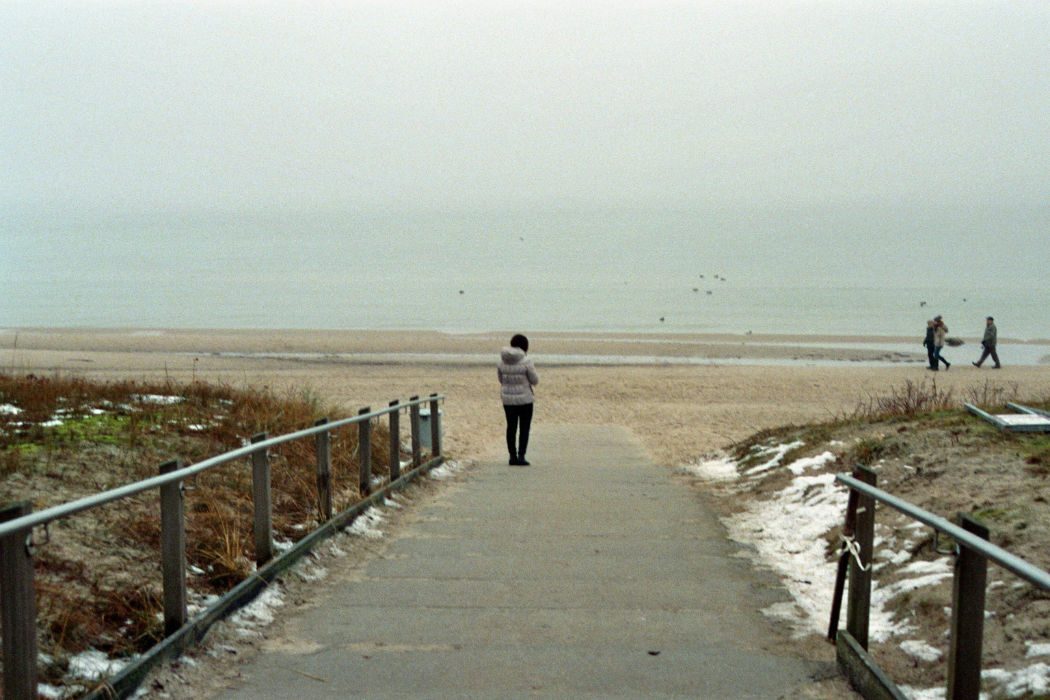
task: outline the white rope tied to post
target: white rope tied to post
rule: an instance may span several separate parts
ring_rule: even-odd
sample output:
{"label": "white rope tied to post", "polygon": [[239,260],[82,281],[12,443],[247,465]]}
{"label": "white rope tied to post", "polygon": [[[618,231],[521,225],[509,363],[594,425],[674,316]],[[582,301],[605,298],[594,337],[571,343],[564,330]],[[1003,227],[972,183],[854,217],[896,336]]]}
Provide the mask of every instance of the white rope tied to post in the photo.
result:
{"label": "white rope tied to post", "polygon": [[842,540],[844,546],[852,555],[861,571],[867,572],[871,567],[870,563],[866,565],[862,562],[861,557],[860,546],[854,537],[850,536],[840,535],[840,539]]}

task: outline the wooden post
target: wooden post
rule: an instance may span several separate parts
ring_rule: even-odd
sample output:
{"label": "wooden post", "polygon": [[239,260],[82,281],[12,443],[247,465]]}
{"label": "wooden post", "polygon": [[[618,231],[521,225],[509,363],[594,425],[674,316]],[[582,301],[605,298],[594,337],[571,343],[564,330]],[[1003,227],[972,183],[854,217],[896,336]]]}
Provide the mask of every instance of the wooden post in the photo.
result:
{"label": "wooden post", "polygon": [[441,453],[441,426],[439,402],[437,398],[437,394],[430,394],[431,440],[431,451],[432,457],[438,457]]}
{"label": "wooden post", "polygon": [[[37,656],[36,613],[32,557],[29,547],[32,530],[28,529],[14,531],[0,539],[0,632],[3,645],[3,697],[12,700],[34,700],[37,696]],[[0,509],[0,522],[5,522],[28,515],[32,509],[30,501],[22,501]]]}
{"label": "wooden post", "polygon": [[[835,584],[833,592],[832,607],[827,638],[832,642],[836,641],[840,616],[842,599],[845,581],[848,570],[851,554],[848,548],[844,547],[838,562]],[[848,540],[854,536],[855,530],[858,492],[850,488],[847,503],[847,508],[842,536]]]}
{"label": "wooden post", "polygon": [[[371,447],[370,443],[371,423],[369,419],[359,420],[359,441],[358,445],[359,467],[359,491],[362,496],[368,496],[371,492]],[[359,410],[359,415],[370,413],[370,408],[366,407]]]}
{"label": "wooden post", "polygon": [[[272,526],[271,477],[268,449],[264,448],[251,453],[252,463],[254,513],[254,538],[256,563],[261,566],[273,558]],[[255,444],[267,440],[267,433],[263,432],[251,437],[251,443]]]}
{"label": "wooden post", "polygon": [[[323,523],[331,520],[333,513],[331,479],[331,459],[330,455],[331,433],[327,430],[316,434],[315,438],[317,467],[317,481],[319,514]],[[328,418],[321,418],[314,425],[321,426],[328,423]]]}
{"label": "wooden post", "polygon": [[[948,664],[948,677],[947,700],[975,700],[979,698],[986,588],[987,560],[982,554],[961,545],[955,561],[954,572],[951,635]],[[958,517],[962,528],[986,540],[990,537],[988,527],[961,512]]]}
{"label": "wooden post", "polygon": [[410,421],[412,452],[412,464],[413,468],[420,466],[422,462],[421,452],[420,421],[420,405],[416,402],[420,398],[417,396],[412,396],[410,400],[412,403],[410,409]]}
{"label": "wooden post", "polygon": [[398,400],[392,400],[389,405],[393,410],[389,411],[390,455],[390,479],[391,483],[400,478],[400,434],[399,436],[400,425],[398,404]]}
{"label": "wooden post", "polygon": [[[855,560],[850,562],[849,585],[849,592],[846,629],[863,649],[868,650],[871,589],[871,572],[870,568],[873,557],[873,551],[875,516],[875,500],[870,496],[859,494],[857,502],[855,539],[860,551],[860,565]],[[855,478],[872,486],[876,485],[877,479],[876,474],[869,468],[858,466],[853,473]]]}
{"label": "wooden post", "polygon": [[[184,497],[181,480],[160,486],[161,516],[161,560],[163,591],[163,604],[165,631],[166,636],[173,634],[185,624],[188,618],[187,611],[185,536]],[[159,466],[159,474],[166,474],[182,469],[182,460],[173,460]]]}

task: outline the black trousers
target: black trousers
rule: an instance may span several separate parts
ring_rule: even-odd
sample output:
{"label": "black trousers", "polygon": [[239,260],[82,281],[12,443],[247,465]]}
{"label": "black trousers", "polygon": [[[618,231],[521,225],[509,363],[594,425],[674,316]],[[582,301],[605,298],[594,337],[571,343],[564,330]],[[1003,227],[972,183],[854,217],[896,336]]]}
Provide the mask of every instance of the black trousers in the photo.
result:
{"label": "black trousers", "polygon": [[527,447],[533,411],[533,403],[518,405],[504,405],[507,423],[506,438],[508,450],[511,457],[524,459]]}

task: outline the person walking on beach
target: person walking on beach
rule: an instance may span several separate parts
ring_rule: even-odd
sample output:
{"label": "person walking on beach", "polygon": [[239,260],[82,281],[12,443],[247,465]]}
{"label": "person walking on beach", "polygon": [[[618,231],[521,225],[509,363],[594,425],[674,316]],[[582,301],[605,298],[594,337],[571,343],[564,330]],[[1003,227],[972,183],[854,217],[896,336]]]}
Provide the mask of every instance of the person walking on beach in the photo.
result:
{"label": "person walking on beach", "polygon": [[927,321],[927,325],[925,337],[922,345],[927,348],[928,358],[928,368],[932,370],[937,370],[937,361],[935,358],[935,323],[932,319]]}
{"label": "person walking on beach", "polygon": [[941,356],[948,331],[947,327],[943,320],[942,316],[939,315],[934,318],[934,354],[933,371],[938,371],[939,367],[939,362],[944,362],[946,370],[950,369],[951,364],[946,359]]}
{"label": "person walking on beach", "polygon": [[997,340],[997,330],[992,316],[988,316],[986,320],[986,327],[984,331],[982,342],[983,351],[979,360],[973,363],[974,366],[980,368],[985,359],[990,355],[995,363],[993,368],[998,370],[1001,366],[996,350]]}
{"label": "person walking on beach", "polygon": [[528,340],[523,334],[516,334],[511,339],[510,346],[503,349],[498,367],[498,376],[501,387],[501,397],[506,417],[506,440],[510,457],[509,466],[529,466],[525,458],[533,412],[534,396],[533,387],[539,383],[539,378],[531,359],[526,356],[528,349]]}

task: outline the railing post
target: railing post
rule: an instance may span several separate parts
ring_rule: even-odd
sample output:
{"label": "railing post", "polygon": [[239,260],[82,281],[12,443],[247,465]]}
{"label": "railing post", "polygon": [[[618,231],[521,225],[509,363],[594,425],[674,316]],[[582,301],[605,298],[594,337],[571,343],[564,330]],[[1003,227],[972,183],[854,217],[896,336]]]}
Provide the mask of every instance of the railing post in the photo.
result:
{"label": "railing post", "polygon": [[437,394],[430,394],[431,434],[431,453],[432,457],[438,457],[441,453],[441,426],[439,402],[437,398]]}
{"label": "railing post", "polygon": [[[37,659],[36,610],[34,590],[34,576],[30,546],[31,528],[13,532],[0,539],[0,599],[1,613],[0,630],[3,647],[3,697],[12,700],[34,700],[37,696]],[[33,508],[28,500],[0,508],[0,522],[6,522],[29,514]]]}
{"label": "railing post", "polygon": [[396,399],[389,403],[390,408],[394,409],[389,412],[390,456],[390,481],[393,482],[400,478],[400,419],[398,407],[399,403]]}
{"label": "railing post", "polygon": [[[875,499],[860,493],[857,500],[855,541],[859,548],[860,563],[851,560],[849,576],[849,592],[846,629],[856,642],[864,649],[868,649],[871,590],[871,572],[870,568],[873,557],[873,550],[875,515]],[[859,465],[854,472],[855,478],[872,486],[876,485],[877,477],[873,470]]]}
{"label": "railing post", "polygon": [[[980,681],[987,570],[987,560],[983,555],[964,546],[960,546],[955,562],[954,571],[951,634],[948,664],[947,700],[977,700],[980,693]],[[989,529],[970,516],[959,513],[959,524],[963,529],[987,540],[989,536]]]}
{"label": "railing post", "polygon": [[[330,454],[331,432],[327,430],[316,434],[315,438],[317,467],[317,481],[319,514],[322,522],[330,521],[333,515],[331,479],[331,459]],[[314,425],[321,426],[328,423],[328,418],[321,418]]]}
{"label": "railing post", "polygon": [[410,407],[410,419],[412,454],[412,465],[414,468],[420,466],[422,462],[421,451],[421,439],[420,434],[421,430],[420,421],[420,406],[417,402],[420,396],[412,396],[409,400],[413,402]]}
{"label": "railing post", "polygon": [[[273,558],[271,487],[271,474],[268,449],[264,448],[251,453],[254,512],[254,537],[256,564],[261,565]],[[268,435],[264,432],[251,437],[251,443],[255,444],[266,440]]]}
{"label": "railing post", "polygon": [[[165,635],[169,636],[182,627],[187,621],[187,601],[186,576],[184,498],[181,480],[160,486],[161,524],[161,560],[163,591],[163,606],[165,629]],[[173,460],[159,466],[159,474],[165,474],[182,469],[182,460]]]}
{"label": "railing post", "polygon": [[[358,422],[359,430],[358,452],[359,462],[359,493],[365,497],[371,493],[371,446],[370,442],[371,432],[371,421],[368,419]],[[370,413],[371,409],[366,407],[359,411],[359,415]]]}

